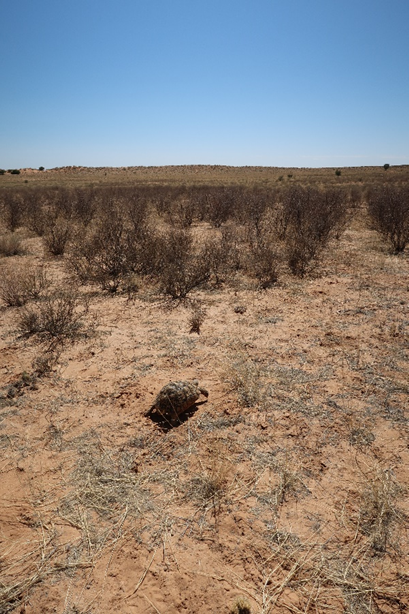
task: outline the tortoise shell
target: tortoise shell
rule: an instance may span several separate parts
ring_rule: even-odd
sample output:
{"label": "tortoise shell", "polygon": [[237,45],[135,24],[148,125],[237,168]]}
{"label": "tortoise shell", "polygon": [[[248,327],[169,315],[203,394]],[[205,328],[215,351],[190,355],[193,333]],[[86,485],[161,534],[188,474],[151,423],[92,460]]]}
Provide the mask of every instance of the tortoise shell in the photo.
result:
{"label": "tortoise shell", "polygon": [[204,388],[199,386],[198,380],[180,381],[170,382],[161,389],[156,398],[154,403],[146,413],[146,415],[150,415],[155,412],[170,421],[175,420],[182,414],[196,403],[201,394],[208,398],[208,391]]}

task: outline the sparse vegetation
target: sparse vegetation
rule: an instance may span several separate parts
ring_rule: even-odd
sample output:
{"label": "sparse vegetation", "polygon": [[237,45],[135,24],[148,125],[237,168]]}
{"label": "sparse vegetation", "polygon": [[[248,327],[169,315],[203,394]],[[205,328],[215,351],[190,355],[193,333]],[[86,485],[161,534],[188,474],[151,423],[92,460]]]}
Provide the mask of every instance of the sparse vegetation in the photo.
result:
{"label": "sparse vegetation", "polygon": [[[265,169],[222,167],[110,169],[51,169],[44,173],[27,170],[30,188],[9,174],[2,178],[0,193],[0,235],[20,239],[27,252],[0,262],[0,440],[1,466],[0,613],[8,614],[22,611],[107,614],[115,603],[122,610],[158,612],[302,613],[397,614],[408,610],[408,415],[408,257],[392,257],[377,239],[375,229],[395,248],[370,213],[373,196],[407,194],[409,167],[395,166],[387,174],[382,167],[349,169],[337,177],[331,169]],[[190,381],[196,378],[210,391],[206,403],[199,402],[168,428],[149,411],[157,394],[170,381]],[[52,259],[45,243],[58,223],[71,229],[61,257]]]}
{"label": "sparse vegetation", "polygon": [[368,197],[368,208],[370,217],[374,226],[378,231],[390,244],[393,250],[397,254],[403,252],[409,240],[409,188],[397,186],[383,185],[371,190]]}
{"label": "sparse vegetation", "polygon": [[0,235],[0,257],[8,257],[25,254],[25,250],[22,244],[22,240],[20,236],[15,233],[9,232]]}
{"label": "sparse vegetation", "polygon": [[204,250],[197,250],[193,242],[193,239],[187,230],[180,230],[172,229],[157,239],[161,242],[160,253],[160,259],[158,263],[158,274],[161,293],[168,295],[173,299],[183,299],[195,288],[199,287],[210,279],[211,269],[209,261],[206,259]]}
{"label": "sparse vegetation", "polygon": [[288,264],[293,274],[303,278],[306,274],[308,269],[314,262],[334,234],[339,233],[347,218],[347,212],[342,193],[335,190],[327,190],[323,191],[311,188],[304,188],[300,186],[291,186],[282,196],[283,206],[282,210],[281,233],[285,242]]}
{"label": "sparse vegetation", "polygon": [[398,524],[408,520],[396,504],[397,499],[402,493],[402,489],[390,469],[384,469],[377,464],[372,471],[369,469],[364,472],[367,474],[363,486],[360,511],[360,524],[361,530],[364,534],[369,536],[372,548],[378,553],[385,553],[390,545],[393,534],[394,527]]}
{"label": "sparse vegetation", "polygon": [[195,333],[200,334],[200,330],[202,325],[205,320],[206,316],[206,311],[200,303],[194,302],[191,306],[191,314],[189,318],[189,326],[190,328],[189,333]]}
{"label": "sparse vegetation", "polygon": [[45,271],[43,267],[33,267],[24,266],[9,266],[3,267],[0,271],[0,298],[7,306],[14,307],[24,306],[29,300],[35,300],[39,298],[50,285]]}
{"label": "sparse vegetation", "polygon": [[43,238],[44,245],[48,253],[54,256],[62,256],[64,253],[68,242],[73,232],[72,224],[63,217],[57,217],[57,218],[49,222],[44,233]]}
{"label": "sparse vegetation", "polygon": [[265,382],[263,380],[260,367],[243,351],[240,349],[232,355],[229,365],[223,374],[225,379],[237,395],[238,401],[241,406],[247,408],[261,406],[265,404],[268,393]]}
{"label": "sparse vegetation", "polygon": [[41,340],[57,342],[63,342],[67,340],[73,340],[86,331],[84,318],[88,312],[88,304],[81,297],[75,289],[71,288],[58,291],[46,297],[38,303],[25,306],[18,317],[17,328],[18,333],[26,338],[35,335]]}

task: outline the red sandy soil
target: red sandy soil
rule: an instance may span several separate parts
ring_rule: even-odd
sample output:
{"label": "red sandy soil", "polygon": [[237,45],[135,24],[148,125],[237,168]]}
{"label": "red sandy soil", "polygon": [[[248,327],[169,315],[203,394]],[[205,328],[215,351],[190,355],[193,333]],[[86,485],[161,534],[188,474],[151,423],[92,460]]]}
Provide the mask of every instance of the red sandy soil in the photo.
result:
{"label": "red sandy soil", "polygon": [[[144,286],[131,299],[84,288],[90,299],[88,321],[94,328],[86,337],[65,345],[52,371],[9,393],[24,373],[33,374],[33,362],[45,349],[37,340],[18,337],[15,326],[22,308],[2,308],[0,315],[0,472],[0,612],[82,614],[134,613],[159,614],[246,612],[237,605],[241,596],[253,614],[275,612],[403,612],[409,608],[408,440],[409,258],[390,255],[376,234],[355,219],[342,237],[331,245],[314,276],[299,281],[284,273],[275,287],[261,292],[248,280],[238,280],[234,286],[191,292],[207,312],[199,334],[189,332],[190,301],[172,305]],[[209,399],[188,412],[178,427],[167,430],[144,415],[161,387],[169,381],[196,378],[209,390]],[[43,256],[40,238],[27,239],[28,255],[7,259],[7,265],[44,262],[56,282],[65,279],[64,261]]]}

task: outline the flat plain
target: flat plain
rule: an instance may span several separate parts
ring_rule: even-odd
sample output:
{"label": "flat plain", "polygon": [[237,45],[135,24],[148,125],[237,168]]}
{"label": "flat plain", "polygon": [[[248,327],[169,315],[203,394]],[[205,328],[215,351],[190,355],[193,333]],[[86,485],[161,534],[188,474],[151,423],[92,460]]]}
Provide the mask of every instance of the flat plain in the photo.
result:
{"label": "flat plain", "polygon": [[[0,176],[0,451],[0,613],[120,614],[209,614],[328,613],[395,613],[409,610],[409,267],[408,248],[396,255],[370,219],[367,204],[371,190],[385,185],[405,191],[409,183],[409,167],[333,169],[286,169],[193,166],[109,169],[70,167]],[[341,213],[317,248],[299,254],[300,238],[312,232],[310,219],[295,247],[290,221],[283,227],[283,205],[293,195],[336,194]],[[166,382],[196,379],[210,392],[174,425],[144,415]]]}

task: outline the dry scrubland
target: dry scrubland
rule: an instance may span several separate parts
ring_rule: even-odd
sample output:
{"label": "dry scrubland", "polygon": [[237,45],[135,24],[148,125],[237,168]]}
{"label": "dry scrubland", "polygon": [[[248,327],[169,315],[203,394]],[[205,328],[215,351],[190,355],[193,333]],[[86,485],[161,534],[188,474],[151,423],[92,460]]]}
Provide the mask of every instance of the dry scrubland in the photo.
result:
{"label": "dry scrubland", "polygon": [[[409,262],[408,167],[341,169],[282,169],[211,167],[92,169],[73,167],[42,172],[30,170],[0,176],[0,613],[106,614],[110,612],[158,614],[201,613],[389,613],[409,610],[409,448],[408,444]],[[143,416],[166,382],[196,377],[209,391],[209,399],[190,410],[176,427]]]}

